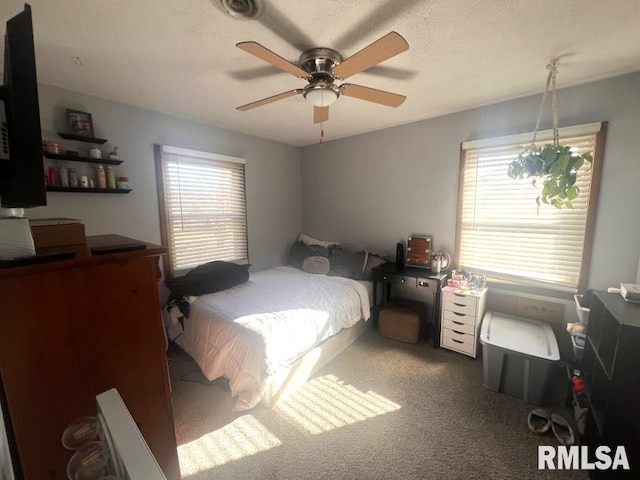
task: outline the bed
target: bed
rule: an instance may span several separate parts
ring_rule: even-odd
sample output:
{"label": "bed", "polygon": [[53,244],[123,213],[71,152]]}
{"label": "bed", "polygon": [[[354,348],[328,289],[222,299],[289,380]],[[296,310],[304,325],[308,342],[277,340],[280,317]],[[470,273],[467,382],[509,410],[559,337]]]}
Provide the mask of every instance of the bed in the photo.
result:
{"label": "bed", "polygon": [[246,283],[221,291],[190,298],[189,317],[184,319],[184,333],[175,340],[198,364],[206,377],[211,381],[220,377],[228,378],[232,396],[237,399],[233,411],[243,411],[254,407],[261,401],[270,407],[281,397],[309,378],[312,374],[355,340],[365,330],[370,314],[371,282],[335,276],[312,274],[290,266],[282,266],[252,274]]}

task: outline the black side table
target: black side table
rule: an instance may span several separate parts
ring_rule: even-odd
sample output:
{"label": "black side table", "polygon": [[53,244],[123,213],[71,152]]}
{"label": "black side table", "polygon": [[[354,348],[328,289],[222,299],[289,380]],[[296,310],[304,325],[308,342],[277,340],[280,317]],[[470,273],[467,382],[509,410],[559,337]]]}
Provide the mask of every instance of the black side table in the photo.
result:
{"label": "black side table", "polygon": [[[401,293],[401,288],[409,288],[418,293],[420,298],[428,305],[427,324],[427,332],[426,337],[428,342],[435,347],[439,347],[440,341],[440,317],[441,293],[442,287],[446,285],[446,281],[449,276],[450,271],[443,271],[439,273],[434,273],[429,269],[410,266],[399,267],[394,263],[387,262],[373,269],[373,292],[374,322],[377,327],[379,309],[390,300],[392,293],[392,288],[397,287],[395,294]],[[378,291],[379,283],[383,285],[384,291],[381,304],[378,306]]]}

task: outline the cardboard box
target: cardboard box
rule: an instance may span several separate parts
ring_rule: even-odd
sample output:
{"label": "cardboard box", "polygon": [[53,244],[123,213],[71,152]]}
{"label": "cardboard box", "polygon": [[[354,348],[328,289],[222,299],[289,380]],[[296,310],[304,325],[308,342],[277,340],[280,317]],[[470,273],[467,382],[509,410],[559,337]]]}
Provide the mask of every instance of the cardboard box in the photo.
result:
{"label": "cardboard box", "polygon": [[32,225],[31,228],[34,244],[36,249],[51,247],[86,244],[85,229],[83,223],[76,223],[74,224],[67,224],[45,225],[36,226]]}

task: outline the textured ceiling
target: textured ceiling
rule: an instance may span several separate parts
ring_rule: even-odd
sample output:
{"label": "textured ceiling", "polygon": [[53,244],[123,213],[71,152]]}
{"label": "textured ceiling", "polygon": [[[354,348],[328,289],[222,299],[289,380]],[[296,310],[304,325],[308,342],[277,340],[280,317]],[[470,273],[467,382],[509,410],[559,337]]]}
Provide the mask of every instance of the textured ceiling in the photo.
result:
{"label": "textured ceiling", "polygon": [[[234,46],[237,42],[254,40],[296,64],[302,50],[316,46],[336,49],[346,58],[392,30],[402,34],[411,48],[377,67],[350,77],[349,82],[406,95],[407,102],[395,109],[343,96],[330,108],[330,120],[324,124],[326,141],[398,125],[543,91],[546,78],[545,66],[551,58],[560,57],[558,88],[640,70],[640,0],[351,0],[263,0],[263,13],[255,20],[237,20],[223,13],[213,0],[32,0],[39,82],[45,83],[298,146],[318,142],[321,127],[312,123],[312,106],[299,95],[243,113],[234,107],[305,85],[305,81],[274,68]],[[4,21],[23,9],[23,0],[0,1],[0,20]]]}

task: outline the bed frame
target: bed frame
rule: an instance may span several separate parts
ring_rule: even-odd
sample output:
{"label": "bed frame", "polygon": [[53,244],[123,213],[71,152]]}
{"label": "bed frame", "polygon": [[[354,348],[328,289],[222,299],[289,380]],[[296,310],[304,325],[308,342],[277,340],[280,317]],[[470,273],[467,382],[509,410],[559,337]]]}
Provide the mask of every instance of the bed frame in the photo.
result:
{"label": "bed frame", "polygon": [[372,318],[367,321],[362,319],[350,328],[343,329],[337,334],[327,339],[309,351],[289,366],[273,374],[267,381],[267,386],[261,402],[270,409],[280,400],[308,381],[317,372],[347,348],[366,331],[372,328]]}

